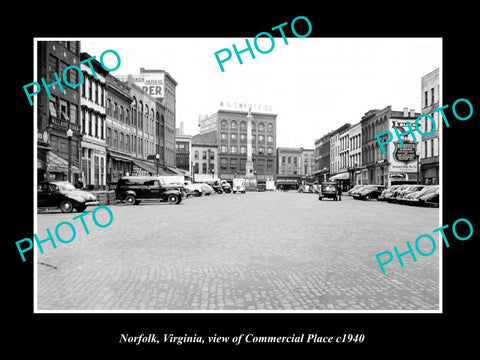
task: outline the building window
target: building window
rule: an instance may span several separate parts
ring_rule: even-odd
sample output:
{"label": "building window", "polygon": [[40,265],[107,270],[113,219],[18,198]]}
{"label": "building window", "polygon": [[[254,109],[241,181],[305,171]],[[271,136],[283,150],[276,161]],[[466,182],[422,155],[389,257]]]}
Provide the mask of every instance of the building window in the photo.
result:
{"label": "building window", "polygon": [[226,153],[228,152],[227,147],[226,145],[221,145],[220,149],[221,153]]}
{"label": "building window", "polygon": [[256,130],[256,123],[252,121],[252,135]]}
{"label": "building window", "polygon": [[273,125],[272,123],[268,123],[267,126],[267,132],[273,132]]}
{"label": "building window", "polygon": [[281,156],[282,165],[283,164],[285,164],[286,158],[285,156]]}
{"label": "building window", "polygon": [[431,141],[431,155],[433,158],[434,154],[434,139],[429,140]]}
{"label": "building window", "polygon": [[92,100],[92,84],[93,80],[92,79],[88,79],[88,87],[89,85],[88,89],[89,93],[88,94],[88,99],[91,100]]}
{"label": "building window", "polygon": [[256,135],[252,135],[252,144],[256,144]]}
{"label": "building window", "polygon": [[273,143],[273,136],[269,135],[267,137],[267,143],[271,143],[269,144]]}
{"label": "building window", "polygon": [[245,154],[246,152],[246,147],[244,146],[240,146],[240,154]]}
{"label": "building window", "polygon": [[127,134],[125,138],[125,150],[128,152],[130,152],[130,136]]}
{"label": "building window", "polygon": [[237,141],[237,134],[235,133],[231,133],[231,141]]}
{"label": "building window", "polygon": [[70,107],[70,121],[75,124],[78,124],[78,121],[77,116],[78,118],[77,111],[77,105],[73,104],[71,104]]}
{"label": "building window", "polygon": [[202,159],[205,160],[207,159],[207,153],[208,152],[204,151],[202,153]]}
{"label": "building window", "polygon": [[221,125],[221,129],[223,130],[227,130],[227,124],[228,124],[226,120],[222,120]]}
{"label": "building window", "polygon": [[241,121],[240,124],[240,131],[245,131],[247,130],[247,126],[245,121]]}
{"label": "building window", "polygon": [[264,153],[264,147],[259,147],[258,153],[259,155],[263,155]]}
{"label": "building window", "polygon": [[98,105],[99,101],[99,93],[98,89],[99,85],[96,81],[95,86],[95,103],[97,103]]}
{"label": "building window", "polygon": [[202,163],[202,174],[206,174],[207,172],[207,165],[206,163]]}
{"label": "building window", "polygon": [[296,165],[297,165],[297,157],[293,157],[293,164]]}
{"label": "building window", "polygon": [[235,158],[231,158],[230,161],[230,170],[234,172],[237,170],[237,159]]}
{"label": "building window", "polygon": [[233,145],[231,147],[231,153],[235,154],[236,152],[237,154],[237,146]]}
{"label": "building window", "polygon": [[99,138],[97,137],[99,137],[98,132],[99,124],[99,120],[98,115],[95,115],[95,137]]}
{"label": "building window", "polygon": [[252,154],[256,154],[256,147],[254,146],[252,146]]}
{"label": "building window", "polygon": [[258,159],[258,163],[257,172],[260,173],[264,173],[265,160],[263,159]]}
{"label": "building window", "polygon": [[106,144],[109,146],[113,145],[111,143],[111,128],[107,127],[107,133]]}
{"label": "building window", "polygon": [[199,163],[195,163],[194,166],[194,171],[197,175],[199,172]]}
{"label": "building window", "polygon": [[239,170],[240,172],[244,172],[246,169],[246,159],[242,158],[239,161]]}
{"label": "building window", "polygon": [[434,104],[435,103],[434,88],[432,88],[431,91],[431,104]]}
{"label": "building window", "polygon": [[90,112],[88,112],[88,135],[92,136],[93,135],[92,132],[93,125],[92,124],[92,113]]}
{"label": "building window", "polygon": [[273,155],[273,148],[269,147],[267,149],[267,154],[269,155]]}
{"label": "building window", "polygon": [[113,145],[116,149],[117,147],[117,140],[118,134],[117,130],[114,130],[113,135]]}
{"label": "building window", "polygon": [[227,133],[221,133],[221,141],[227,141]]}
{"label": "building window", "polygon": [[244,143],[245,141],[246,143],[246,134],[240,134],[240,142]]}
{"label": "building window", "polygon": [[259,135],[258,141],[263,143],[265,140],[265,139],[264,135]]}
{"label": "building window", "polygon": [[212,150],[210,153],[210,160],[214,160],[215,158],[215,154]]}
{"label": "building window", "polygon": [[221,158],[220,161],[220,169],[223,170],[227,170],[228,159],[226,158]]}
{"label": "building window", "polygon": [[290,164],[291,164],[291,159],[290,155],[287,159],[287,163]]}
{"label": "building window", "polygon": [[258,131],[260,132],[264,132],[265,130],[264,124],[261,122],[260,121]]}
{"label": "building window", "polygon": [[274,171],[273,166],[273,161],[272,159],[268,159],[267,162],[267,172],[272,172]]}
{"label": "building window", "polygon": [[197,159],[195,160],[199,159],[199,151],[195,151],[194,154],[194,159]]}
{"label": "building window", "polygon": [[428,105],[428,92],[426,91],[424,92],[425,102],[424,107],[427,107]]}
{"label": "building window", "polygon": [[237,123],[234,119],[232,122],[231,120],[231,124],[230,126],[231,130],[237,130]]}
{"label": "building window", "polygon": [[119,148],[123,150],[124,138],[124,134],[122,133],[120,133],[119,142]]}

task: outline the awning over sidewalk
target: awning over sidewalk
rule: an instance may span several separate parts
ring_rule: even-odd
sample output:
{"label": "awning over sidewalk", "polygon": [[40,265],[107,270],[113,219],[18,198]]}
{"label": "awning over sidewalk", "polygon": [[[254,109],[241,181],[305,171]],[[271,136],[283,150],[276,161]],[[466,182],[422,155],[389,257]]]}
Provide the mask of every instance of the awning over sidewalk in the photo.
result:
{"label": "awning over sidewalk", "polygon": [[[155,164],[150,163],[146,161],[136,159],[132,159],[133,164],[146,171],[147,171],[152,174],[157,174],[157,168]],[[159,166],[158,171],[159,175],[170,175],[167,171],[163,170],[163,168]]]}
{"label": "awning over sidewalk", "polygon": [[[47,151],[47,167],[50,172],[67,172],[68,170],[68,162],[67,160],[51,151]],[[72,173],[80,173],[80,169],[76,166],[72,164],[71,165],[71,169]],[[37,158],[37,167],[42,165],[43,161],[40,160],[40,165]]]}
{"label": "awning over sidewalk", "polygon": [[341,180],[346,180],[350,179],[350,174],[347,172],[343,173],[340,173],[330,177],[329,179],[330,181]]}

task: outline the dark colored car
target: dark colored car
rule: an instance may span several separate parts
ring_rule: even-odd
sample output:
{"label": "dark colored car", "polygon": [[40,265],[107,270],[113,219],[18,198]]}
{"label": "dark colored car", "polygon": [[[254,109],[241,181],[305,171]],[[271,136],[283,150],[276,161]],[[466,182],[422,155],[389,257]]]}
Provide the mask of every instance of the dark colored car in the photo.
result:
{"label": "dark colored car", "polygon": [[319,200],[321,200],[324,198],[331,198],[335,201],[339,199],[338,190],[338,183],[334,181],[329,181],[331,182],[322,182],[321,185],[321,189],[319,195]]}
{"label": "dark colored car", "polygon": [[257,190],[258,192],[262,192],[266,191],[266,184],[260,183],[262,184],[257,184]]}
{"label": "dark colored car", "polygon": [[434,207],[438,207],[439,205],[439,189],[437,186],[437,189],[433,192],[428,193],[424,195],[419,198],[419,205],[423,206]]}
{"label": "dark colored car", "polygon": [[367,185],[367,186],[363,188],[359,191],[359,195],[358,198],[362,200],[366,200],[377,199],[381,193],[385,190],[385,186],[379,185]]}
{"label": "dark colored car", "polygon": [[222,188],[224,193],[231,193],[231,185],[227,182],[222,182],[221,185]]}
{"label": "dark colored car", "polygon": [[166,184],[164,180],[153,176],[125,176],[118,181],[115,192],[117,199],[129,205],[138,204],[143,200],[157,200],[170,203],[171,204],[180,204],[185,195],[184,188],[181,184]]}
{"label": "dark colored car", "polygon": [[367,187],[367,185],[360,185],[350,192],[352,197],[355,199],[358,199],[360,195],[360,191]]}
{"label": "dark colored car", "polygon": [[79,212],[83,212],[90,205],[99,205],[95,195],[89,192],[77,189],[68,181],[44,181],[39,184],[37,188],[37,203],[38,207],[48,208],[51,207],[60,208],[61,211],[65,213],[70,213],[74,209]]}

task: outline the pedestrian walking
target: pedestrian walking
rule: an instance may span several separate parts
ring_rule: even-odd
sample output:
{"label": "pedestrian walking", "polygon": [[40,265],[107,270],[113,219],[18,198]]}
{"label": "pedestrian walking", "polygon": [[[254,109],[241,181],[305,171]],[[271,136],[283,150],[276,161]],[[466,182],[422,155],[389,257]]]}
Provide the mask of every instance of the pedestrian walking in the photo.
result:
{"label": "pedestrian walking", "polygon": [[341,183],[339,183],[338,188],[338,200],[341,201],[342,190],[342,186]]}

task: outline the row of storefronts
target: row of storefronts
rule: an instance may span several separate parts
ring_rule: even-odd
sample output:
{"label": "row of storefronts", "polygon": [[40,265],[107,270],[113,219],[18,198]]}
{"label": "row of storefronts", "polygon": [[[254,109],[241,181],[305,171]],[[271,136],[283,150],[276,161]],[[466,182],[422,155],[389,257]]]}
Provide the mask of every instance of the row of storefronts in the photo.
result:
{"label": "row of storefronts", "polygon": [[[126,175],[177,175],[185,173],[175,167],[175,88],[177,83],[165,70],[150,70],[140,69],[140,74],[116,77],[110,74],[97,59],[84,61],[93,57],[89,54],[80,51],[80,41],[37,41],[38,78],[44,78],[49,87],[49,94],[43,91],[37,95],[37,180],[67,180],[75,184],[81,184],[88,189],[104,189],[117,182],[120,177]],[[81,84],[76,87],[62,86],[55,75],[70,67],[80,68],[81,74],[76,71],[66,72],[70,84]],[[149,81],[152,76],[161,89],[151,97],[142,86],[142,82]],[[80,74],[83,80],[79,81]]]}

